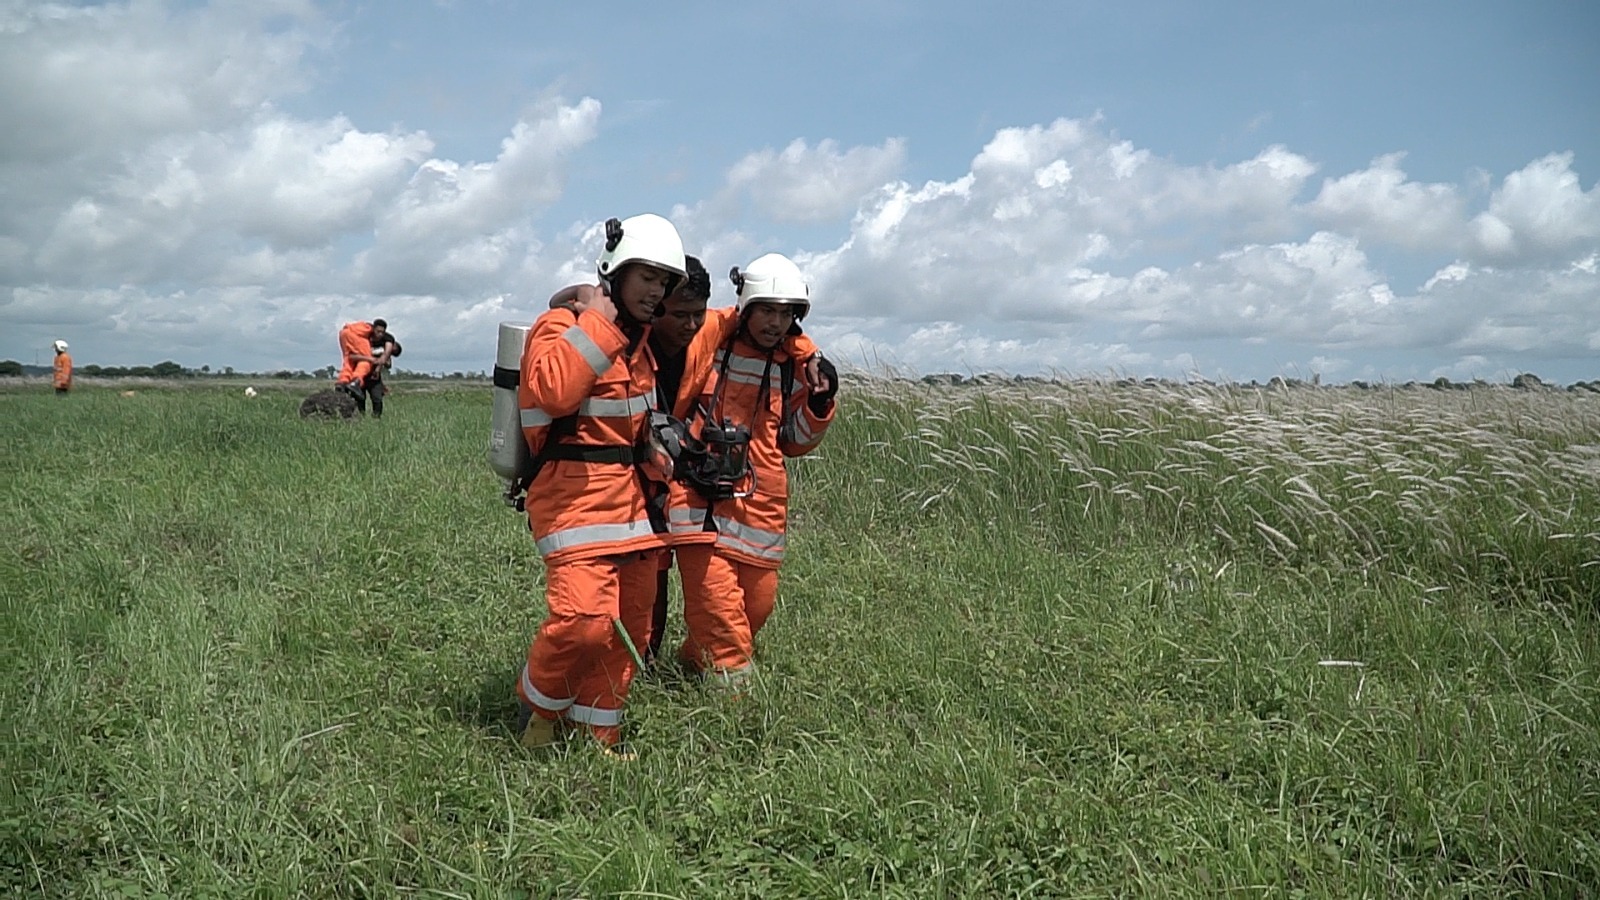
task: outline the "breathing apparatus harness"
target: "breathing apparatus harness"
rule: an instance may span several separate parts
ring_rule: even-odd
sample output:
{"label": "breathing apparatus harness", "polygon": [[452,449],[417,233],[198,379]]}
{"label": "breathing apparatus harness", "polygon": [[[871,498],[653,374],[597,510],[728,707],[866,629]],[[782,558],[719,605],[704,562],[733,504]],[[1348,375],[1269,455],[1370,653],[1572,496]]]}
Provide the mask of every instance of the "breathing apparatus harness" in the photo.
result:
{"label": "breathing apparatus harness", "polygon": [[[756,488],[756,474],[749,461],[749,446],[752,440],[751,427],[733,422],[729,417],[721,416],[723,393],[734,352],[734,346],[745,329],[745,323],[741,321],[740,326],[722,347],[718,367],[718,381],[709,408],[696,408],[704,420],[699,442],[685,457],[681,478],[707,501],[704,531],[717,532],[713,510],[717,502],[750,496]],[[780,442],[792,439],[790,399],[794,382],[794,361],[790,359],[774,363],[775,347],[766,351],[760,390],[752,413],[751,426],[769,405],[773,367],[778,367],[781,395],[777,434]]]}
{"label": "breathing apparatus harness", "polygon": [[[578,415],[574,413],[554,419],[538,453],[534,455],[525,475],[508,483],[503,500],[520,512],[526,511],[526,492],[549,461],[558,460],[631,466],[636,471],[653,531],[659,534],[668,531],[667,504],[669,495],[667,484],[672,478],[687,430],[683,424],[658,408],[647,411],[645,427],[632,445],[570,443],[565,439],[575,435]],[[615,322],[628,340],[623,358],[631,359],[645,335],[644,326],[619,299]],[[621,222],[614,218],[606,222],[606,251],[613,251],[623,236]],[[601,277],[601,285],[608,297],[612,295],[613,274]],[[515,389],[520,379],[520,373],[506,370],[510,388]],[[496,368],[496,386],[501,386],[501,370]],[[675,284],[675,279],[666,285],[668,294]],[[660,315],[664,308],[658,304],[654,315]]]}
{"label": "breathing apparatus harness", "polygon": [[[646,511],[654,533],[663,534],[668,530],[667,506],[669,495],[666,484],[672,478],[676,459],[681,450],[680,432],[686,432],[681,422],[658,410],[652,409],[646,413],[646,424],[635,443],[629,445],[572,443],[565,440],[575,434],[578,416],[574,413],[553,420],[538,453],[534,455],[526,475],[508,484],[504,498],[506,503],[520,512],[526,511],[527,493],[547,462],[561,460],[630,466],[635,470],[645,501]],[[630,351],[638,345],[630,342]]]}
{"label": "breathing apparatus harness", "polygon": [[[721,416],[723,396],[731,361],[735,336],[728,340],[721,349],[716,386],[709,406],[696,405],[695,412],[703,421],[699,439],[692,444],[684,466],[682,479],[709,503],[749,496],[755,488],[755,474],[749,463],[749,445],[753,436],[748,426],[734,423],[729,417]],[[706,521],[708,530],[714,530],[708,509]],[[766,380],[764,376],[762,401],[765,402]]]}

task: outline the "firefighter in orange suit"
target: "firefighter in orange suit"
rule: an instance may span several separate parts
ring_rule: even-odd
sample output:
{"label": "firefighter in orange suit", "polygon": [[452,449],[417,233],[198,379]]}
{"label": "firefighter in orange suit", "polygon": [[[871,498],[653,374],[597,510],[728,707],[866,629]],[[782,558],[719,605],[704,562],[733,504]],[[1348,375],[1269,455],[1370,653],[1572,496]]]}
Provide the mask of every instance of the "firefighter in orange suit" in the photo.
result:
{"label": "firefighter in orange suit", "polygon": [[71,391],[73,362],[68,350],[68,343],[64,340],[55,340],[53,346],[55,355],[53,365],[53,381],[55,392],[59,395],[64,395]]}
{"label": "firefighter in orange suit", "polygon": [[[696,401],[710,399],[697,393],[705,391],[717,342],[697,339],[708,313],[707,305],[711,291],[710,278],[702,263],[693,255],[686,255],[686,277],[665,300],[647,338],[656,364],[656,408],[686,423],[692,420]],[[714,533],[667,534],[668,549],[659,557],[655,600],[648,646],[641,649],[647,666],[653,666],[660,652],[669,615],[669,572],[674,561],[672,547],[680,543],[713,542]],[[589,307],[601,291],[592,285],[573,285],[560,290],[550,299],[550,308],[566,307],[577,313]],[[670,509],[681,509],[685,504],[687,487],[680,479],[670,482]]]}
{"label": "firefighter in orange suit", "polygon": [[342,360],[341,368],[336,377],[336,386],[357,395],[361,392],[363,384],[380,360],[372,354],[373,324],[362,321],[347,323],[341,327],[338,337]]}
{"label": "firefighter in orange suit", "polygon": [[[709,310],[705,307],[710,295],[709,277],[695,256],[686,256],[688,277],[663,303],[664,312],[653,324],[649,340],[657,365],[657,406],[698,431],[712,402],[716,379],[714,368],[717,351],[736,334],[741,320],[736,307]],[[691,498],[693,489],[681,478],[670,482],[670,533],[658,567],[656,597],[648,648],[644,657],[648,665],[659,655],[668,613],[668,575],[676,546],[716,543],[717,533],[704,527],[703,500],[696,509]],[[577,285],[564,288],[551,297],[551,308],[564,306],[578,313],[587,308],[602,291],[590,285]],[[806,335],[792,331],[784,336],[784,348],[794,359],[810,359],[818,350]]]}
{"label": "firefighter in orange suit", "polygon": [[679,233],[665,218],[647,214],[606,223],[606,247],[597,264],[601,290],[581,313],[564,307],[545,312],[529,330],[523,352],[518,393],[524,433],[539,468],[528,488],[526,506],[537,547],[545,562],[547,615],[530,646],[516,690],[529,716],[520,741],[530,749],[555,742],[560,720],[580,725],[617,755],[623,706],[635,669],[631,651],[613,624],[618,621],[636,648],[647,642],[659,555],[666,530],[666,486],[648,476],[643,445],[655,388],[655,365],[647,341],[649,322],[685,272],[685,258]]}
{"label": "firefighter in orange suit", "polygon": [[717,683],[737,689],[753,672],[754,637],[772,613],[777,596],[778,570],[784,560],[788,486],[785,459],[810,452],[819,445],[834,417],[837,371],[800,331],[800,321],[810,309],[808,287],[794,263],[780,254],[767,254],[732,275],[739,296],[734,310],[714,310],[697,341],[719,343],[710,367],[710,400],[705,418],[706,426],[728,424],[749,429],[748,457],[752,479],[745,496],[709,501],[690,490],[672,511],[672,532],[679,542],[689,535],[714,535],[709,542],[680,543],[676,554],[684,588],[688,636],[679,653],[686,665],[715,677]]}

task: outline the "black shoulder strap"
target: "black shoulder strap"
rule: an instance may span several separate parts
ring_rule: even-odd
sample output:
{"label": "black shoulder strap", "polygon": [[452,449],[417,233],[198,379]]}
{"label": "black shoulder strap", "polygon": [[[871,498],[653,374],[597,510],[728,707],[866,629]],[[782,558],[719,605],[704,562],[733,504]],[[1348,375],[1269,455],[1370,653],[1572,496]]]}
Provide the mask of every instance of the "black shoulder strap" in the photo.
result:
{"label": "black shoulder strap", "polygon": [[721,401],[731,363],[731,359],[738,332],[737,331],[726,340],[721,348],[721,357],[718,362],[717,379],[709,407],[706,411],[708,421],[716,421],[712,417],[721,415]]}
{"label": "black shoulder strap", "polygon": [[794,388],[795,370],[795,361],[793,356],[786,354],[786,358],[780,365],[782,394],[780,404],[780,418],[777,431],[780,442],[793,442],[793,429],[790,422],[791,414],[790,399]]}
{"label": "black shoulder strap", "polygon": [[[719,421],[716,417],[721,415],[721,401],[738,332],[736,331],[727,340],[721,349],[722,356],[718,364],[717,380],[709,407],[701,407],[698,400],[696,406],[701,409],[705,422],[713,424]],[[716,500],[708,499],[704,513],[702,532],[715,533],[719,532],[715,519]]]}
{"label": "black shoulder strap", "polygon": [[553,420],[540,451],[534,456],[528,474],[522,481],[522,487],[525,489],[532,484],[546,463],[554,457],[555,448],[562,438],[568,437],[575,433],[578,415],[574,413]]}

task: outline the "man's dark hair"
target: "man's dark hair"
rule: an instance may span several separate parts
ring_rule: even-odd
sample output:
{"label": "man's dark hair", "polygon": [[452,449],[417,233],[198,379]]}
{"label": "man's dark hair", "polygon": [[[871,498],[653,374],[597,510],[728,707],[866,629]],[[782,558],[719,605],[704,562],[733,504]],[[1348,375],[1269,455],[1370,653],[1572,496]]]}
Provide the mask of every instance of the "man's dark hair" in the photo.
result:
{"label": "man's dark hair", "polygon": [[686,278],[676,292],[688,299],[709,300],[711,292],[711,286],[709,274],[697,257],[686,254],[685,261]]}
{"label": "man's dark hair", "polygon": [[378,318],[373,320],[371,324],[375,327],[382,327],[387,329],[387,323],[383,318]]}

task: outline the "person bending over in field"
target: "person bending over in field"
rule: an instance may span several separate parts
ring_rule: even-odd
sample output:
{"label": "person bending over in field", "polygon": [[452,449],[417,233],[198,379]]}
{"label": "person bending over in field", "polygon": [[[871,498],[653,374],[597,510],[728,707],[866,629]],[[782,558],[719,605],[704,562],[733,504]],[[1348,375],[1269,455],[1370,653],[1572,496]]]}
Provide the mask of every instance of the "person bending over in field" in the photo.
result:
{"label": "person bending over in field", "polygon": [[357,321],[347,323],[341,327],[338,337],[341,353],[341,367],[336,377],[336,389],[345,392],[355,399],[364,411],[364,383],[382,361],[381,357],[373,354],[375,328],[373,323]]}
{"label": "person bending over in field", "polygon": [[532,642],[516,688],[526,719],[519,740],[527,748],[554,744],[562,721],[583,728],[615,758],[632,757],[620,744],[623,705],[636,670],[631,647],[647,642],[659,554],[665,543],[667,490],[643,448],[655,393],[655,364],[646,336],[658,307],[684,277],[686,262],[679,233],[665,218],[647,214],[606,222],[605,247],[596,264],[600,283],[584,309],[554,308],[540,316],[529,331],[523,349],[518,394],[524,432],[536,469],[528,486],[526,504],[531,530],[546,567],[546,615]]}
{"label": "person bending over in field", "polygon": [[[370,355],[377,361],[361,385],[363,394],[371,398],[373,418],[382,418],[387,387],[383,381],[384,372],[392,368],[393,359],[401,354],[402,348],[395,336],[389,332],[385,319],[377,318],[372,321],[372,335],[370,339]],[[362,396],[356,395],[357,405],[361,412],[365,413],[365,403]]]}

